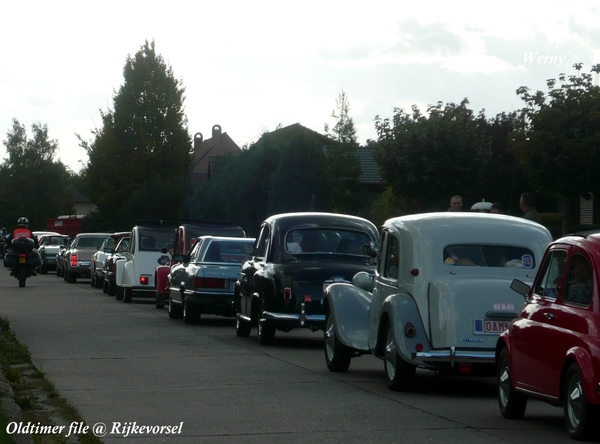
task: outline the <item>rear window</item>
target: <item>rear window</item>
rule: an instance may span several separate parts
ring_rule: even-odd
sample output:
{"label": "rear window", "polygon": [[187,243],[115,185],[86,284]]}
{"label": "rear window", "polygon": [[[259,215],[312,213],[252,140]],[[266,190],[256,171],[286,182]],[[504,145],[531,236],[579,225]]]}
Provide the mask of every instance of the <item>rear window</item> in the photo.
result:
{"label": "rear window", "polygon": [[286,252],[291,254],[310,253],[336,253],[356,255],[364,255],[361,251],[362,245],[369,245],[371,241],[370,237],[366,233],[355,231],[339,229],[318,228],[306,229],[292,230],[287,233],[285,244]]}
{"label": "rear window", "polygon": [[531,269],[536,267],[534,254],[528,248],[500,245],[450,245],[443,250],[443,261],[445,265],[454,266],[506,267]]}
{"label": "rear window", "polygon": [[139,249],[142,251],[159,251],[163,248],[169,250],[173,248],[174,238],[174,231],[144,230],[140,230],[139,235]]}
{"label": "rear window", "polygon": [[250,252],[254,242],[254,239],[240,239],[239,241],[223,240],[213,240],[206,251],[203,261],[206,262],[227,262],[242,263],[249,259],[249,250]]}
{"label": "rear window", "polygon": [[81,237],[78,239],[76,247],[79,248],[99,248],[106,239],[108,237],[104,236],[100,236],[96,237],[89,236],[91,237]]}

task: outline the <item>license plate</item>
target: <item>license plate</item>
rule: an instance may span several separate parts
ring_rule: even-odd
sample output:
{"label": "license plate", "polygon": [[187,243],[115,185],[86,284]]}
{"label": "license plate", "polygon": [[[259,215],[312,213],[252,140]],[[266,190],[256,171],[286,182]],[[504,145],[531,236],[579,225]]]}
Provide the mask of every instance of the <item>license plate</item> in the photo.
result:
{"label": "license plate", "polygon": [[474,319],[474,334],[493,335],[498,335],[508,328],[510,321],[499,321],[480,319]]}
{"label": "license plate", "polygon": [[19,263],[21,264],[25,264],[26,262],[26,257],[19,257]]}
{"label": "license plate", "polygon": [[91,264],[91,262],[89,261],[83,261],[79,262],[79,265],[82,266],[90,266]]}

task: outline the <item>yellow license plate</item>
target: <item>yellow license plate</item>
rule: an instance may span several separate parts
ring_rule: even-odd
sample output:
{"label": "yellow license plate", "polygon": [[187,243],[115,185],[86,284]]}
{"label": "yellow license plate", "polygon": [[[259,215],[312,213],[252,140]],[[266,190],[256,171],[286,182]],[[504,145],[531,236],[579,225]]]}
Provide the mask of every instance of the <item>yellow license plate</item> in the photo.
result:
{"label": "yellow license plate", "polygon": [[26,262],[26,257],[19,257],[19,263],[21,264],[25,264]]}

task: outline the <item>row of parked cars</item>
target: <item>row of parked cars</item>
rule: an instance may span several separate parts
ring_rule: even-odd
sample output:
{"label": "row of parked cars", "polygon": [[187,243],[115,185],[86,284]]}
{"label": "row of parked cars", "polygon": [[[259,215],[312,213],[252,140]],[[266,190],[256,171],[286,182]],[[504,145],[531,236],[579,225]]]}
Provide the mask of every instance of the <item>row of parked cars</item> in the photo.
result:
{"label": "row of parked cars", "polygon": [[[169,317],[190,324],[199,322],[202,313],[235,317],[236,335],[247,338],[255,327],[260,344],[273,344],[276,332],[304,328],[324,333],[324,361],[332,372],[347,372],[353,358],[369,353],[381,359],[389,388],[398,391],[412,390],[417,368],[462,375],[497,375],[499,411],[508,419],[522,418],[529,396],[563,407],[566,427],[572,439],[586,439],[597,435],[600,406],[600,302],[597,283],[600,275],[600,234],[582,233],[554,241],[544,226],[512,216],[475,213],[432,213],[391,218],[379,229],[363,218],[329,213],[292,213],[271,216],[262,223],[256,239],[247,238],[243,230],[235,225],[195,222],[171,225],[145,222],[124,233],[91,233],[78,235],[59,255],[57,274],[72,282],[79,277],[90,276],[92,285],[128,303],[134,295],[154,297],[157,309],[168,306]],[[86,261],[83,246],[96,242],[95,250]]]}

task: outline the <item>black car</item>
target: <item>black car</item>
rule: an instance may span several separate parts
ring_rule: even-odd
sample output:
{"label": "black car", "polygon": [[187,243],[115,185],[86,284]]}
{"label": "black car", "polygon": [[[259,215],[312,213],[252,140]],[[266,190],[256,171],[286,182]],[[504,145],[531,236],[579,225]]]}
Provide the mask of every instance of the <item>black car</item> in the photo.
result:
{"label": "black car", "polygon": [[340,214],[314,213],[290,213],[271,216],[261,224],[260,233],[254,245],[250,259],[242,265],[236,287],[236,332],[239,337],[248,337],[253,326],[257,326],[260,344],[269,344],[273,342],[276,329],[287,332],[296,327],[309,328],[314,331],[325,329],[325,321],[322,302],[324,289],[333,282],[349,282],[358,271],[374,271],[374,261],[371,254],[379,239],[378,231],[374,224],[363,218]]}

